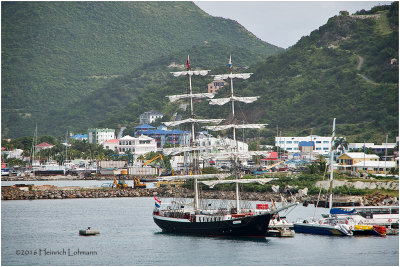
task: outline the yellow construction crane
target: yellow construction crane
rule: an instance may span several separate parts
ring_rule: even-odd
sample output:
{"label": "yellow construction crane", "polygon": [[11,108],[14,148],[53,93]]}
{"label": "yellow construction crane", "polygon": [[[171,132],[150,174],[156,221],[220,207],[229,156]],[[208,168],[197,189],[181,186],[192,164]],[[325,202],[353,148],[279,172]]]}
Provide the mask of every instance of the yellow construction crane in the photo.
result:
{"label": "yellow construction crane", "polygon": [[143,162],[143,166],[144,166],[150,163],[159,158],[161,158],[163,167],[164,165],[164,163],[162,154],[158,154],[157,156],[149,160],[144,163]]}

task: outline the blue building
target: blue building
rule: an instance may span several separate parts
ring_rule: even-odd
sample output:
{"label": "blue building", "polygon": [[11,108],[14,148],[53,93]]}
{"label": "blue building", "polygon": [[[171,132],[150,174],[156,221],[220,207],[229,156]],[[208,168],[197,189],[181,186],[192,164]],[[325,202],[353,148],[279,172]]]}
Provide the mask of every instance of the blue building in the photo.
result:
{"label": "blue building", "polygon": [[77,134],[73,136],[70,138],[77,140],[82,140],[80,141],[84,140],[88,140],[88,134],[81,134],[83,135],[79,134]]}
{"label": "blue building", "polygon": [[135,136],[137,137],[141,135],[145,135],[149,137],[154,138],[157,144],[157,148],[162,148],[165,144],[178,145],[185,145],[189,144],[190,140],[190,131],[183,131],[175,129],[173,130],[168,130],[166,126],[160,126],[156,128],[147,124],[146,124],[135,127]]}

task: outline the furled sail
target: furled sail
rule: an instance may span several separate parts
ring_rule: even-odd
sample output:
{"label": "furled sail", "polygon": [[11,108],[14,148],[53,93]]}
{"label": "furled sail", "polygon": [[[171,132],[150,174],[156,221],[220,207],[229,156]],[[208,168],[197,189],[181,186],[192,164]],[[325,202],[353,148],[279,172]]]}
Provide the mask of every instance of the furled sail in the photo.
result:
{"label": "furled sail", "polygon": [[235,157],[241,159],[248,159],[253,157],[254,156],[262,156],[266,157],[272,152],[268,151],[257,151],[237,152],[233,151],[231,152],[227,152],[207,153],[203,153],[200,155],[201,159],[205,160],[209,159],[218,160],[222,160],[231,159]]}
{"label": "furled sail", "polygon": [[232,128],[239,129],[261,129],[268,125],[269,124],[237,124],[239,125],[233,124],[228,124],[228,125],[210,126],[203,126],[205,129],[213,131],[219,131],[228,129]]}
{"label": "furled sail", "polygon": [[187,119],[178,121],[166,122],[162,122],[167,126],[171,126],[171,127],[179,125],[185,123],[212,123],[217,124],[221,123],[223,119],[197,119],[189,118]]}
{"label": "furled sail", "polygon": [[273,180],[278,180],[278,178],[262,178],[258,179],[244,179],[226,180],[219,180],[205,181],[201,181],[199,182],[209,186],[211,188],[218,184],[237,183],[245,184],[246,183],[258,183],[263,185]]}
{"label": "furled sail", "polygon": [[219,174],[207,174],[189,175],[183,175],[169,176],[165,176],[157,180],[164,180],[166,181],[171,180],[190,179],[208,179],[212,178],[223,179],[233,174],[230,173],[223,173]]}
{"label": "furled sail", "polygon": [[[170,156],[176,155],[184,152],[199,151],[204,151],[210,149],[210,147],[208,146],[193,146],[191,147],[183,147],[167,148],[163,148],[163,154]],[[212,149],[216,150],[221,149],[226,149],[226,147],[224,146],[212,146]]]}
{"label": "furled sail", "polygon": [[250,78],[250,76],[254,73],[240,73],[234,74],[230,73],[232,74],[225,74],[213,75],[215,80],[224,80],[230,78],[235,78],[246,79]]}
{"label": "furled sail", "polygon": [[195,75],[199,75],[203,76],[207,75],[210,70],[197,70],[191,71],[193,70],[187,70],[189,71],[174,72],[170,72],[176,77],[187,75],[191,75],[189,76]]}
{"label": "furled sail", "polygon": [[251,103],[255,101],[259,98],[259,96],[253,97],[238,97],[235,96],[227,98],[211,99],[209,102],[209,104],[214,105],[223,105],[233,100],[236,101],[247,103]]}
{"label": "furled sail", "polygon": [[170,102],[174,102],[181,99],[192,98],[213,98],[215,95],[211,93],[199,93],[195,94],[190,94],[176,95],[166,96],[169,98]]}

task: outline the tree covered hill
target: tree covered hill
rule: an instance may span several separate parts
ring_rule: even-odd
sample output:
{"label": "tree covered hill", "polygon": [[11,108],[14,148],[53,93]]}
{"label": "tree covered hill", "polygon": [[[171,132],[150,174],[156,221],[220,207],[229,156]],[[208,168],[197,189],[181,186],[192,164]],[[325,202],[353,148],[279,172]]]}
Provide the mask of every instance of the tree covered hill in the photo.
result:
{"label": "tree covered hill", "polygon": [[[349,141],[358,141],[383,142],[387,133],[392,142],[398,134],[398,64],[391,59],[398,59],[398,1],[389,6],[381,6],[352,16],[345,14],[331,18],[327,23],[300,40],[297,44],[280,54],[268,57],[242,45],[234,45],[226,46],[217,41],[206,44],[201,42],[194,47],[187,47],[165,55],[161,55],[140,65],[128,74],[107,81],[105,85],[65,105],[50,109],[40,128],[59,134],[67,129],[83,131],[89,127],[109,127],[132,126],[138,123],[139,114],[150,109],[157,109],[163,112],[168,120],[175,112],[184,113],[179,107],[179,103],[168,103],[165,95],[184,93],[188,86],[186,78],[173,78],[169,72],[179,70],[179,67],[172,67],[172,63],[185,65],[186,55],[190,54],[193,67],[211,69],[211,74],[225,73],[227,60],[232,53],[235,72],[254,72],[253,76],[248,80],[235,82],[235,91],[238,95],[247,96],[258,95],[262,97],[253,104],[237,104],[237,121],[259,122],[268,123],[268,127],[260,132],[250,131],[246,133],[246,137],[255,137],[259,135],[272,141],[278,127],[284,135],[309,135],[312,129],[313,134],[330,135],[332,118],[337,117],[337,135],[346,136]],[[229,107],[209,106],[205,100],[196,104],[196,113],[199,117],[228,118],[230,112]],[[204,92],[206,84],[213,79],[209,76],[195,78],[193,84],[196,92]],[[219,90],[217,97],[229,96],[229,86]],[[24,125],[20,125],[16,128],[22,129]],[[241,68],[250,65],[249,69]]]}
{"label": "tree covered hill", "polygon": [[[331,18],[327,24],[312,32],[310,36],[304,37],[286,52],[251,65],[249,71],[255,73],[249,80],[235,82],[235,93],[244,96],[262,96],[258,101],[251,105],[238,103],[237,121],[261,122],[270,124],[267,128],[259,133],[250,131],[246,136],[253,137],[260,135],[271,140],[275,136],[277,127],[285,135],[309,135],[312,129],[312,134],[330,135],[333,116],[337,118],[337,135],[346,136],[349,141],[356,142],[370,141],[377,142],[384,142],[385,135],[389,134],[389,140],[393,141],[398,134],[399,107],[398,64],[390,60],[394,58],[398,59],[398,1],[390,5],[373,9],[365,16],[354,16],[342,15]],[[168,104],[164,95],[181,92],[187,86],[183,78],[172,80],[162,86],[151,86],[144,88],[139,98],[125,107],[110,114],[98,124],[102,126],[111,125],[126,125],[138,121],[138,115],[144,111],[152,109],[159,109],[169,116],[176,112],[180,112],[176,103]],[[229,107],[210,106],[204,101],[196,105],[196,114],[201,117],[228,118]],[[197,78],[195,86],[199,88],[210,80]],[[220,90],[217,97],[229,96],[229,87]],[[213,73],[223,73],[227,71],[226,67],[213,68]],[[225,63],[223,58],[220,66]]]}
{"label": "tree covered hill", "polygon": [[[205,43],[167,56],[160,57],[137,68],[128,74],[110,81],[104,86],[78,101],[64,108],[50,110],[42,125],[45,129],[53,126],[52,130],[58,134],[64,132],[68,129],[75,131],[79,130],[83,131],[92,126],[118,128],[122,126],[135,125],[139,123],[139,115],[147,110],[158,109],[169,115],[179,111],[176,105],[168,105],[166,95],[185,93],[188,87],[187,80],[174,78],[170,72],[184,70],[186,66],[187,55],[190,54],[191,65],[193,69],[207,69],[211,66],[226,65],[230,54],[234,55],[235,64],[245,69],[253,63],[264,59],[263,56],[242,48],[222,45],[216,42]],[[197,77],[193,79],[193,87],[196,92],[207,92],[207,83],[212,81],[212,77],[209,75],[205,77]],[[63,123],[58,126],[56,121],[63,118]]]}
{"label": "tree covered hill", "polygon": [[[55,108],[59,111],[64,107],[72,104],[107,84],[112,79],[124,76],[136,68],[157,58],[175,53],[206,42],[218,42],[246,49],[261,56],[266,56],[278,53],[285,50],[262,41],[249,32],[235,21],[210,16],[204,12],[191,2],[145,2],[139,1],[119,2],[2,2],[2,136],[13,137],[30,134],[35,122],[41,123],[51,110]],[[52,127],[43,129],[51,134]],[[63,123],[60,116],[58,122]]]}
{"label": "tree covered hill", "polygon": [[332,17],[327,23],[300,40],[297,44],[282,54],[275,57],[271,57],[256,69],[254,75],[245,90],[263,96],[248,114],[258,114],[253,119],[257,121],[270,123],[274,127],[279,126],[286,134],[299,133],[309,134],[313,127],[313,134],[329,134],[333,117],[337,118],[337,134],[349,137],[349,140],[361,142],[366,140],[383,142],[387,133],[393,142],[398,133],[399,109],[399,86],[398,82],[399,72],[399,64],[390,60],[398,58],[398,9],[398,1],[391,5],[374,8],[366,15],[350,16],[345,15]]}

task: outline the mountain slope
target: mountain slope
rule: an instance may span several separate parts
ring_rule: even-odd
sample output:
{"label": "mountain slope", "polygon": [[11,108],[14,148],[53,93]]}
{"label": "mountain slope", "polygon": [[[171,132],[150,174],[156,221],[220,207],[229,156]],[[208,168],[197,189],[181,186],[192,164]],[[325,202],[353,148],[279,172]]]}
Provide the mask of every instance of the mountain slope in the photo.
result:
{"label": "mountain slope", "polygon": [[[352,141],[362,142],[366,140],[383,142],[387,133],[393,141],[398,134],[399,108],[398,95],[399,91],[398,82],[399,68],[398,63],[391,64],[391,59],[398,58],[398,2],[394,2],[391,6],[380,6],[378,10],[372,9],[368,16],[336,16],[330,19],[327,24],[322,26],[307,37],[303,37],[298,43],[283,54],[270,58],[255,70],[255,74],[246,90],[263,96],[248,114],[256,114],[251,118],[256,121],[268,122],[274,127],[278,126],[287,134],[298,133],[309,134],[312,127],[314,134],[329,134],[333,117],[337,118],[337,134],[346,136]],[[386,28],[382,32],[382,21],[388,22]],[[364,59],[361,66],[360,59]]]}
{"label": "mountain slope", "polygon": [[135,2],[2,2],[2,136],[17,136],[24,134],[21,125],[34,125],[35,121],[41,122],[43,114],[53,107],[72,103],[104,85],[108,80],[131,72],[134,68],[161,56],[206,42],[216,41],[244,48],[265,56],[283,51],[283,49],[263,42],[234,21],[210,16],[204,12],[191,2]]}
{"label": "mountain slope", "polygon": [[[169,72],[185,69],[186,58],[189,53],[193,69],[207,69],[211,66],[216,66],[222,63],[227,63],[230,53],[234,55],[235,65],[245,67],[264,58],[263,57],[246,49],[222,45],[216,42],[210,42],[166,56],[161,57],[151,62],[145,64],[134,70],[129,74],[112,80],[104,86],[78,101],[63,109],[52,110],[41,126],[59,134],[67,129],[76,130],[84,130],[90,127],[96,126],[117,128],[122,125],[131,125],[139,122],[139,115],[149,109],[169,109],[166,94],[183,94],[188,86],[184,80],[175,78]],[[207,77],[197,77],[192,81],[195,92],[207,92],[207,83],[213,80],[209,74]],[[59,126],[55,124],[59,118],[63,118],[63,124]]]}
{"label": "mountain slope", "polygon": [[[252,65],[248,71],[255,73],[249,80],[235,82],[235,91],[238,95],[247,96],[258,95],[262,97],[252,105],[237,103],[237,121],[263,122],[270,125],[259,134],[271,140],[275,136],[277,127],[281,130],[283,135],[307,135],[311,133],[321,135],[330,135],[332,118],[337,117],[337,135],[346,136],[349,141],[363,142],[364,140],[374,142],[384,142],[385,135],[389,133],[389,140],[393,141],[398,134],[399,107],[398,92],[398,63],[391,64],[391,58],[398,58],[398,20],[392,18],[398,16],[398,1],[389,6],[380,6],[381,9],[368,13],[375,16],[335,16],[317,30],[302,39],[284,53]],[[156,87],[144,87],[142,97],[121,110],[115,111],[99,124],[101,126],[131,123],[143,110],[158,109],[170,116],[177,111],[177,104],[167,104],[164,97],[168,93],[183,93],[174,91],[172,87],[185,88],[185,79],[181,78]],[[204,101],[196,105],[196,114],[201,117],[228,118],[229,107],[210,106]],[[219,91],[217,97],[230,95],[227,87]],[[246,136],[250,138],[258,136],[257,131],[247,131]],[[213,73],[222,73],[227,71],[226,67],[213,70]],[[209,81],[205,79],[196,79],[198,83],[204,85]],[[388,22],[384,28],[381,27],[384,20]],[[220,65],[224,64],[223,58]]]}

